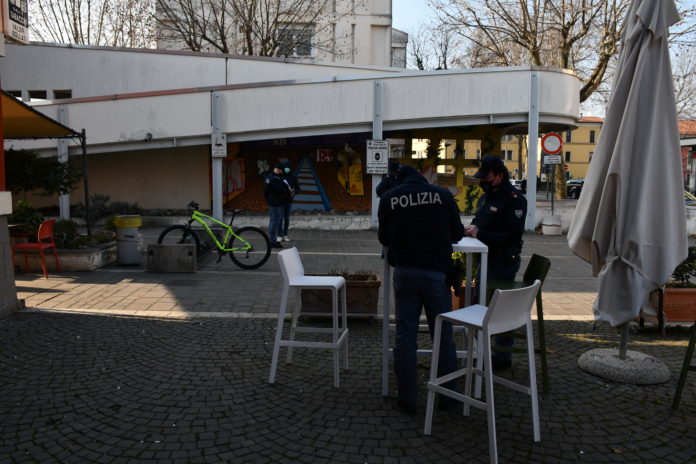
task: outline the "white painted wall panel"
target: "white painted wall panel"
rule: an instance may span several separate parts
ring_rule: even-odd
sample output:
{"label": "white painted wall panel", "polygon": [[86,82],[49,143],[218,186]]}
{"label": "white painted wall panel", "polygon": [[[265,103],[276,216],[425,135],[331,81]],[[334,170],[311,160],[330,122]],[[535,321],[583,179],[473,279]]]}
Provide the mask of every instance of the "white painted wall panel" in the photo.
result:
{"label": "white painted wall panel", "polygon": [[404,71],[405,69],[377,67],[364,67],[349,65],[344,66],[322,65],[295,63],[284,63],[268,61],[257,61],[252,64],[242,63],[247,60],[228,60],[229,84],[235,84],[268,81],[295,80],[320,79],[336,76],[372,76],[378,74],[390,75]]}
{"label": "white painted wall panel", "polygon": [[478,73],[444,73],[440,75],[431,73],[396,79],[384,79],[385,84],[384,89],[385,100],[384,114],[385,120],[394,120],[424,118],[465,117],[481,115],[523,113],[528,111],[529,97],[528,72],[520,72]]}
{"label": "white painted wall panel", "polygon": [[223,92],[225,114],[223,118],[224,131],[231,133],[277,129],[317,127],[345,124],[363,123],[372,120],[372,79],[343,82],[331,82],[233,90]]}
{"label": "white painted wall panel", "polygon": [[555,72],[541,72],[539,75],[540,113],[552,114],[575,115],[579,116],[580,110],[580,104],[579,97],[582,84],[580,80],[574,75],[569,73]]}
{"label": "white painted wall panel", "polygon": [[[210,133],[210,92],[198,92],[186,94],[100,101],[70,104],[68,114],[68,127],[87,127],[89,144],[96,144],[145,141],[148,132],[152,134],[152,140],[177,137],[181,138]],[[43,105],[36,108],[42,111]]]}

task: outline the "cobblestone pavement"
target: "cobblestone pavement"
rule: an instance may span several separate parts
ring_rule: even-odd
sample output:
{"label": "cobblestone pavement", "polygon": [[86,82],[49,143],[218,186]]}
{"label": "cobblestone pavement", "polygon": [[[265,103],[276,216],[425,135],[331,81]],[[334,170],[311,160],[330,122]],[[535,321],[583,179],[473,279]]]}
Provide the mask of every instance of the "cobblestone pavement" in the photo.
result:
{"label": "cobblestone pavement", "polygon": [[[73,272],[51,273],[48,280],[38,273],[19,274],[16,279],[19,298],[24,298],[28,307],[109,314],[173,317],[240,315],[262,315],[277,314],[282,279],[274,251],[268,262],[256,271],[241,270],[226,257],[216,264],[217,255],[204,258],[199,264],[199,270],[196,274],[147,273],[144,266],[124,267],[113,265],[90,272]],[[591,266],[569,252],[565,236],[552,237],[529,234],[525,236],[522,270],[532,253],[539,253],[550,258],[553,266],[544,286],[544,312],[547,319],[591,319],[591,306],[596,294],[597,282],[591,275]],[[366,268],[375,270],[381,274],[384,266],[375,231],[292,230],[292,242],[283,245],[298,247],[307,273],[320,273],[341,268]],[[161,229],[143,229],[144,243],[154,243]]]}
{"label": "cobblestone pavement", "polygon": [[[323,350],[297,350],[294,365],[281,362],[275,386],[267,383],[275,321],[263,318],[167,319],[105,316],[43,312],[20,312],[0,320],[0,411],[0,462],[35,463],[445,463],[488,463],[487,427],[484,411],[473,409],[471,417],[436,410],[432,436],[422,435],[425,394],[421,387],[417,415],[404,415],[380,394],[380,324],[375,321],[352,321],[350,325],[350,369],[341,373],[341,388],[332,388],[331,354]],[[670,404],[677,378],[657,386],[632,386],[603,381],[577,368],[577,357],[588,349],[616,343],[616,333],[606,327],[595,331],[590,321],[551,321],[546,323],[550,349],[551,391],[540,396],[541,442],[533,443],[529,402],[521,395],[498,386],[495,390],[500,463],[688,463],[696,460],[693,432],[696,425],[696,378],[688,383],[679,412],[671,413]],[[631,347],[653,354],[664,360],[674,374],[678,372],[686,345],[686,329],[670,328],[665,336],[649,330],[633,335]],[[527,374],[525,362],[517,357],[511,369],[501,375],[523,380]],[[425,358],[419,364],[419,377],[426,379],[428,362]]]}
{"label": "cobblestone pavement", "polygon": [[[475,409],[470,417],[436,411],[431,438],[422,434],[425,393],[421,391],[417,416],[404,415],[381,395],[380,319],[350,321],[350,369],[341,373],[341,389],[332,388],[331,355],[323,350],[298,350],[293,366],[281,362],[275,386],[266,383],[282,280],[274,255],[260,270],[241,271],[228,259],[204,258],[195,274],[147,273],[143,267],[110,266],[91,272],[51,273],[49,280],[36,272],[17,275],[18,294],[30,308],[0,320],[0,412],[0,462],[74,463],[227,463],[377,463],[488,462],[486,414]],[[605,462],[696,463],[693,433],[696,420],[696,377],[688,381],[679,412],[671,413],[670,406],[687,341],[686,328],[670,327],[664,336],[649,328],[632,335],[630,348],[662,358],[674,375],[668,383],[654,386],[635,386],[606,382],[577,368],[577,356],[592,348],[617,345],[618,335],[605,325],[595,329],[590,321],[597,284],[587,264],[570,254],[565,237],[526,235],[522,268],[533,252],[550,257],[553,266],[544,287],[544,305],[548,338],[551,390],[540,397],[542,442],[533,443],[529,402],[516,392],[495,388],[500,462],[505,463]],[[383,270],[375,231],[295,230],[290,245],[299,248],[307,272],[323,272],[338,268]],[[516,356],[513,369],[504,374],[522,381],[527,374],[524,360]],[[153,243],[160,230],[143,229],[146,243]],[[419,373],[424,383],[429,361],[419,360]]]}

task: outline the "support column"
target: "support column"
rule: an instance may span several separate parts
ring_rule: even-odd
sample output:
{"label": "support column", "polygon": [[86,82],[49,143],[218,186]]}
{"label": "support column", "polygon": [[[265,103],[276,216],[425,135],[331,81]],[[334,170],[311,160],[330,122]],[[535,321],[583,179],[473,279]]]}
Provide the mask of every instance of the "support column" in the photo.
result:
{"label": "support column", "polygon": [[[372,140],[383,140],[383,132],[382,127],[383,117],[382,113],[383,103],[383,86],[384,84],[382,80],[374,80],[373,93],[374,100],[373,109],[373,123]],[[372,186],[371,191],[372,196],[371,219],[371,228],[378,228],[378,220],[377,213],[379,204],[379,200],[376,193],[376,188],[381,180],[381,176],[373,173],[372,178]]]}
{"label": "support column", "polygon": [[[59,204],[59,211],[60,219],[70,219],[70,197],[69,192],[65,194],[60,194],[58,202]],[[58,160],[62,163],[68,163],[68,139],[58,139],[57,144],[57,150]],[[58,122],[68,127],[67,108],[62,105],[58,107],[57,118]]]}
{"label": "support column", "polygon": [[539,125],[539,93],[538,72],[532,71],[530,75],[530,95],[528,125],[528,148],[527,171],[527,215],[525,224],[526,231],[533,232],[535,228],[536,194],[537,178],[537,166]]}
{"label": "support column", "polygon": [[[211,141],[212,173],[212,216],[219,221],[223,221],[222,174],[222,160],[226,155],[226,140],[222,131],[222,95],[218,92],[212,92],[211,97],[211,133],[212,137]],[[216,140],[223,140],[224,150],[224,156],[220,156],[216,151]]]}

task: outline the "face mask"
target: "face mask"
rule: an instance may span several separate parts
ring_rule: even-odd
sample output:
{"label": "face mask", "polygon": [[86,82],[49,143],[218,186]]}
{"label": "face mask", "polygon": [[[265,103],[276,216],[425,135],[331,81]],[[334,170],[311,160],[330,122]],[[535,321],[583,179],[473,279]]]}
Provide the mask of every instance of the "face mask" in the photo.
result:
{"label": "face mask", "polygon": [[285,169],[284,167],[284,172],[287,174],[291,173],[290,172],[290,168],[286,167]]}
{"label": "face mask", "polygon": [[481,180],[480,182],[479,180],[479,185],[484,191],[485,192],[489,192],[493,190],[493,182],[491,181],[487,181]]}

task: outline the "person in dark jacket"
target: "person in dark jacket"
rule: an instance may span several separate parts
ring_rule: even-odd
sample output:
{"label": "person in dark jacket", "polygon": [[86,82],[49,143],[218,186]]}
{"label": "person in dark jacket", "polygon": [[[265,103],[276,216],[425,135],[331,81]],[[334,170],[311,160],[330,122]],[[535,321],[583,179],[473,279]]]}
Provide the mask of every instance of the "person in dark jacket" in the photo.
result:
{"label": "person in dark jacket", "polygon": [[[527,211],[527,200],[509,181],[509,173],[500,156],[488,155],[482,159],[480,169],[473,175],[480,180],[480,185],[484,192],[478,202],[476,213],[471,225],[465,228],[467,235],[478,239],[488,246],[488,267],[487,278],[492,279],[513,281],[520,267],[524,228]],[[511,364],[511,353],[495,352],[492,360],[494,368],[508,368]],[[514,342],[513,338],[497,336],[496,341],[497,346],[511,346]]]}
{"label": "person in dark jacket", "polygon": [[[397,179],[399,184],[381,195],[378,212],[379,226],[378,238],[381,244],[388,248],[387,257],[389,264],[395,267],[393,278],[396,313],[396,331],[394,352],[394,365],[397,383],[397,404],[404,411],[412,414],[416,411],[417,388],[416,362],[418,329],[421,312],[424,306],[432,340],[435,319],[437,315],[451,310],[451,297],[449,277],[452,267],[452,244],[464,237],[464,228],[461,222],[458,207],[451,193],[443,188],[432,185],[412,167],[404,166],[399,169]],[[444,322],[442,329],[438,375],[445,375],[456,370],[456,348],[453,340],[451,323]],[[442,397],[439,404],[441,408],[449,408],[456,400]],[[444,385],[456,391],[456,380]]]}
{"label": "person in dark jacket", "polygon": [[282,241],[289,242],[290,240],[288,234],[290,215],[292,207],[293,198],[302,191],[296,178],[292,173],[291,166],[289,161],[285,161],[282,163],[284,180],[290,190],[290,196],[288,202],[284,205],[282,221],[279,223],[278,236],[278,241]]}
{"label": "person in dark jacket", "polygon": [[277,237],[279,226],[283,216],[285,204],[289,201],[290,195],[290,191],[288,186],[283,179],[283,167],[279,164],[274,167],[273,171],[266,176],[264,187],[264,195],[269,207],[269,236],[272,248],[283,248]]}
{"label": "person in dark jacket", "polygon": [[388,166],[388,170],[387,174],[383,175],[381,182],[377,185],[376,190],[376,194],[379,198],[386,192],[398,184],[397,177],[398,171],[400,168],[400,164],[394,160],[390,160]]}

